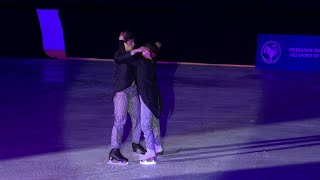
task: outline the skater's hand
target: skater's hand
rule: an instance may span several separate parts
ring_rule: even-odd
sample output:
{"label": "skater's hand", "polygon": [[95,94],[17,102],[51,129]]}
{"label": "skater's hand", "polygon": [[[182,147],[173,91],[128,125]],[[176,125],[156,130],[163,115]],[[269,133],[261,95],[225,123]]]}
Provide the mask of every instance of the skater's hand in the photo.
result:
{"label": "skater's hand", "polygon": [[152,59],[151,53],[152,54],[149,50],[145,50],[147,51],[142,52],[142,56],[147,59],[150,60]]}
{"label": "skater's hand", "polygon": [[125,40],[126,32],[121,32],[120,37],[119,35],[119,40],[124,41]]}
{"label": "skater's hand", "polygon": [[158,41],[154,44],[160,49],[162,47],[162,43]]}

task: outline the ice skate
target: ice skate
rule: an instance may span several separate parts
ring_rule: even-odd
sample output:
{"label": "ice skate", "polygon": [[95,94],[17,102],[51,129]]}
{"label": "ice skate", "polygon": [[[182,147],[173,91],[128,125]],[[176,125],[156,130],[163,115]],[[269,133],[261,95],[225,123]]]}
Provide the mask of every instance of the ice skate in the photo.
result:
{"label": "ice skate", "polygon": [[140,158],[140,164],[147,165],[151,165],[156,164],[156,154],[154,150],[147,149],[147,151],[144,156]]}
{"label": "ice skate", "polygon": [[121,151],[120,153],[120,149],[113,148],[110,152],[109,155],[109,159],[108,164],[121,165],[128,165],[128,159],[122,156]]}
{"label": "ice skate", "polygon": [[133,151],[139,154],[142,154],[143,155],[147,152],[146,149],[145,149],[139,144],[135,144],[137,143],[132,142],[132,147]]}
{"label": "ice skate", "polygon": [[155,144],[155,147],[156,155],[163,155],[164,153],[162,146],[160,144],[159,146]]}

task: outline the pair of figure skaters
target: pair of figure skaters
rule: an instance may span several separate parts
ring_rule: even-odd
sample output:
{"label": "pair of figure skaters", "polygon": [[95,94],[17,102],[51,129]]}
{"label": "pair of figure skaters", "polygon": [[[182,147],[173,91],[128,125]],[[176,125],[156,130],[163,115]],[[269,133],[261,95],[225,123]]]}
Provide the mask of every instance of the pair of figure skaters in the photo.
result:
{"label": "pair of figure skaters", "polygon": [[[160,128],[159,124],[160,108],[160,92],[156,82],[156,67],[157,63],[155,59],[161,46],[160,42],[152,43],[147,43],[143,46],[135,49],[135,38],[132,33],[127,31],[128,32],[122,32],[119,37],[119,48],[114,57],[115,67],[115,89],[113,98],[114,106],[114,124],[112,129],[111,142],[111,150],[109,154],[109,164],[128,164],[128,159],[123,156],[120,151],[123,132],[123,128],[127,119],[127,112],[130,115],[132,123],[132,151],[143,155],[140,159],[140,164],[156,164],[156,155],[163,155],[163,151],[160,140]],[[141,129],[143,132],[146,144],[146,149],[140,145]]]}

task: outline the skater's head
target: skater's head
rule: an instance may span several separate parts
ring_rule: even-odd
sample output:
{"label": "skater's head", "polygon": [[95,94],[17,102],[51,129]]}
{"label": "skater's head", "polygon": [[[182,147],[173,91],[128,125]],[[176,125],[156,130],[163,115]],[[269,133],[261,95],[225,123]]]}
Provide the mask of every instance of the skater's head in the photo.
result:
{"label": "skater's head", "polygon": [[146,49],[142,54],[143,57],[147,59],[151,59],[155,58],[158,54],[160,50],[160,47],[163,45],[159,42],[154,43],[148,42],[146,44],[145,42],[144,48]]}
{"label": "skater's head", "polygon": [[127,51],[131,51],[135,46],[135,37],[133,33],[129,31],[123,31],[120,35],[119,40],[123,40],[124,42],[125,50]]}

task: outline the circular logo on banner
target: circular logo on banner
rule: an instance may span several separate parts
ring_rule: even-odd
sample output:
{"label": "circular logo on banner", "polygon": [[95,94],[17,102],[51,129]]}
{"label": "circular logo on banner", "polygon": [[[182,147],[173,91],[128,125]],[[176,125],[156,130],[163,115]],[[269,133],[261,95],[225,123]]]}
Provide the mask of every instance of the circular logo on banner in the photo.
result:
{"label": "circular logo on banner", "polygon": [[281,55],[281,50],[280,46],[277,42],[273,41],[269,41],[265,43],[262,48],[261,51],[262,60],[267,63],[270,64],[276,63],[279,59]]}

